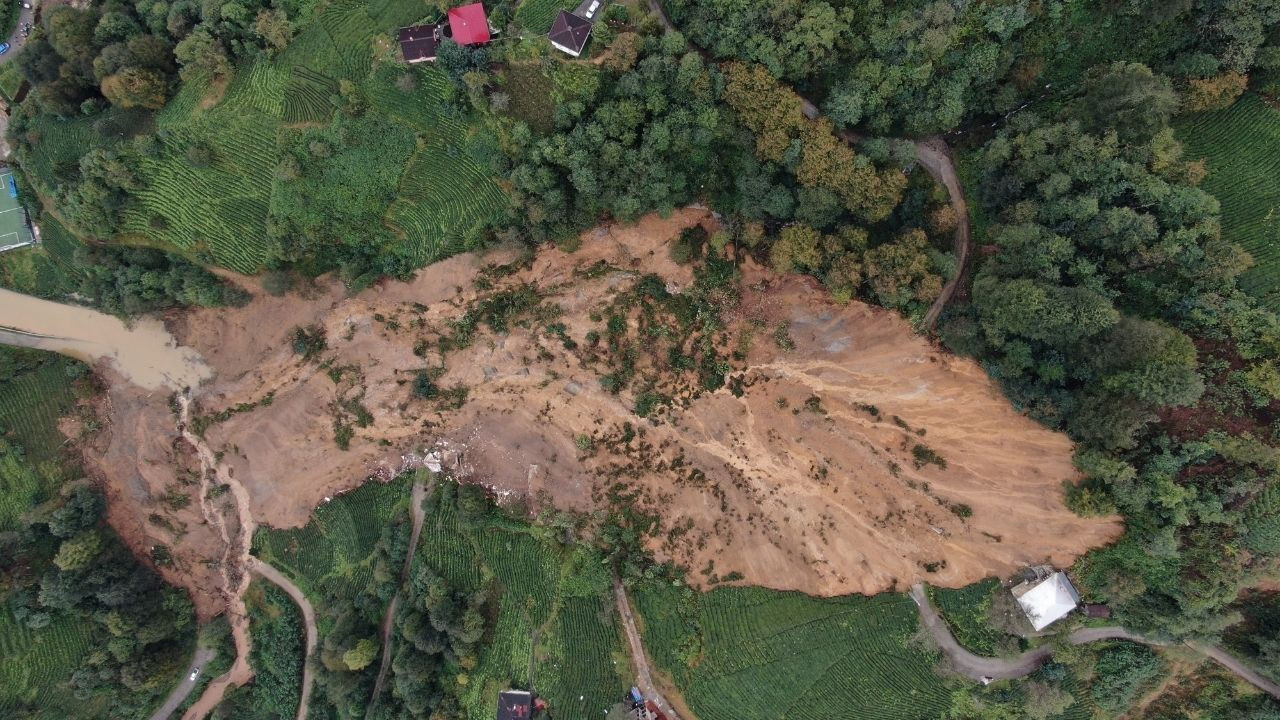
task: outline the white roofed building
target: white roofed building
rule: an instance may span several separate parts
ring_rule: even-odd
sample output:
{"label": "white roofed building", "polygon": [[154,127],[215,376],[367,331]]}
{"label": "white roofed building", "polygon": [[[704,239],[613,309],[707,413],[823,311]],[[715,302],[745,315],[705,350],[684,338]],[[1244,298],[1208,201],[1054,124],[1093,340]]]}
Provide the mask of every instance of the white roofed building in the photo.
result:
{"label": "white roofed building", "polygon": [[1019,584],[1010,590],[1035,630],[1039,631],[1067,615],[1078,606],[1080,599],[1078,593],[1067,577],[1065,573],[1058,571],[1040,579],[1032,580]]}

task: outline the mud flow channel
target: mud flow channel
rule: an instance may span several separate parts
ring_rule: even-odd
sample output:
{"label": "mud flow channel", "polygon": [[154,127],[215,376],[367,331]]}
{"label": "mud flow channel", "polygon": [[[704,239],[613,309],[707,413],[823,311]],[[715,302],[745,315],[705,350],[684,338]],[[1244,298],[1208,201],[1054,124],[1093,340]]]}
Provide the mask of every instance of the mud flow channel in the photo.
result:
{"label": "mud flow channel", "polygon": [[83,307],[61,304],[0,289],[0,343],[57,352],[91,363],[104,360],[135,385],[148,389],[195,387],[211,375],[211,370],[195,350],[179,346],[160,320],[152,318],[139,319],[127,325],[118,318]]}

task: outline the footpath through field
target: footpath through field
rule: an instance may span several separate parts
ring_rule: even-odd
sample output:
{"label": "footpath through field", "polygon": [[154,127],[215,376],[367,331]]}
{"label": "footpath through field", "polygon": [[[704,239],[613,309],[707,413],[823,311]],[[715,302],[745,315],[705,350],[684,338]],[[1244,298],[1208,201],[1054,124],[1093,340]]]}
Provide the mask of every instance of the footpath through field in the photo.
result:
{"label": "footpath through field", "polygon": [[[949,146],[941,135],[914,141],[920,166],[937,182],[947,189],[950,201],[957,218],[957,225],[953,240],[953,250],[957,263],[956,274],[944,287],[923,318],[922,327],[930,332],[935,326],[942,312],[966,277],[971,250],[971,228],[967,202],[955,168]],[[649,0],[649,8],[667,31],[679,32],[666,13],[659,0]],[[800,101],[803,114],[811,120],[818,120],[823,114],[814,102],[792,89]],[[848,130],[837,131],[838,136],[852,146],[862,139],[858,134]],[[705,49],[697,48],[698,52],[710,61],[715,61]]]}
{"label": "footpath through field", "polygon": [[[957,672],[973,680],[1019,678],[1034,672],[1053,655],[1055,648],[1046,644],[1010,658],[997,658],[978,656],[963,648],[955,639],[945,621],[931,605],[923,584],[917,582],[909,593],[918,606],[921,620]],[[1188,646],[1216,661],[1239,677],[1275,698],[1280,700],[1280,685],[1267,679],[1221,648],[1189,641]],[[1068,644],[1079,645],[1105,640],[1120,639],[1156,646],[1166,646],[1170,644],[1141,636],[1118,626],[1080,628],[1066,637]]]}
{"label": "footpath through field", "polygon": [[619,614],[628,638],[631,653],[637,676],[637,687],[647,699],[652,700],[669,720],[681,720],[678,714],[657,688],[652,678],[651,670],[625,589],[620,580],[615,575],[614,588]]}
{"label": "footpath through field", "polygon": [[425,483],[420,479],[416,479],[412,487],[411,499],[412,527],[408,551],[402,569],[400,580],[401,588],[396,592],[388,606],[382,627],[382,636],[383,650],[379,671],[365,717],[371,717],[382,691],[391,662],[392,640],[393,625],[404,584],[407,580],[418,543],[424,519],[423,503],[427,496]]}

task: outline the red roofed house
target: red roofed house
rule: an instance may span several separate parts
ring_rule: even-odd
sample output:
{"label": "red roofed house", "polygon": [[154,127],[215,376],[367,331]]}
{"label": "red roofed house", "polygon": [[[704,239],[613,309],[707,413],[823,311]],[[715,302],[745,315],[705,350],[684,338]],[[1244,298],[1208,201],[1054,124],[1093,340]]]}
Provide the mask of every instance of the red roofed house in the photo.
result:
{"label": "red roofed house", "polygon": [[452,37],[457,44],[466,46],[488,43],[491,39],[491,33],[487,18],[486,12],[482,3],[477,2],[448,10],[448,19]]}

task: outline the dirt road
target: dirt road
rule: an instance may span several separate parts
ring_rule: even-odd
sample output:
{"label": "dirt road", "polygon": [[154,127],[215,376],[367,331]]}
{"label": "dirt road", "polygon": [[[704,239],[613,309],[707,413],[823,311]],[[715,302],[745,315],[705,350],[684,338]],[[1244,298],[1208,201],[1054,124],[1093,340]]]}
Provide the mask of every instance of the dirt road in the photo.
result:
{"label": "dirt road", "polygon": [[184,672],[180,681],[163,703],[151,716],[151,720],[167,720],[193,690],[199,678],[193,678],[192,673],[198,670],[202,670],[217,654],[215,648],[198,647],[189,666]]}
{"label": "dirt road", "polygon": [[1189,641],[1188,645],[1192,648],[1212,659],[1230,671],[1274,698],[1280,701],[1280,684],[1268,679],[1222,648]]}
{"label": "dirt road", "polygon": [[953,243],[953,250],[957,263],[957,274],[944,286],[942,291],[925,315],[923,325],[926,330],[932,330],[941,314],[967,275],[971,248],[971,229],[967,202],[953,162],[949,147],[939,136],[916,142],[917,158],[920,164],[934,179],[948,190],[951,205],[955,211],[957,222]]}
{"label": "dirt road", "polygon": [[[366,718],[371,716],[381,694],[391,662],[392,642],[392,630],[402,591],[398,591],[389,604],[382,626],[382,638],[383,650],[379,672],[366,714]],[[402,587],[408,577],[418,542],[424,518],[422,504],[426,497],[426,485],[420,478],[413,485],[411,495],[412,528],[408,552],[402,569],[400,581]]]}
{"label": "dirt road", "polygon": [[[1053,646],[1042,646],[1010,658],[997,658],[978,656],[961,647],[942,618],[931,605],[923,584],[913,584],[910,594],[918,606],[921,620],[957,672],[973,680],[1019,678],[1034,672],[1053,655]],[[1221,648],[1188,641],[1188,646],[1222,665],[1242,679],[1275,698],[1280,699],[1280,685],[1266,678]],[[1144,637],[1118,626],[1080,628],[1066,637],[1071,645],[1081,645],[1099,641],[1120,639],[1149,645],[1164,646],[1169,644]]]}
{"label": "dirt road", "polygon": [[625,589],[620,580],[614,577],[614,591],[620,617],[627,635],[633,661],[637,675],[637,686],[646,698],[653,701],[666,716],[672,720],[681,720],[679,716],[668,701],[662,695],[653,681],[650,667],[640,634],[637,628]]}
{"label": "dirt road", "polygon": [[305,631],[305,649],[301,695],[296,720],[305,720],[313,684],[313,673],[311,659],[316,649],[318,635],[314,609],[302,591],[276,568],[253,556],[249,565],[252,572],[262,578],[277,585],[287,593],[299,607],[303,616]]}

